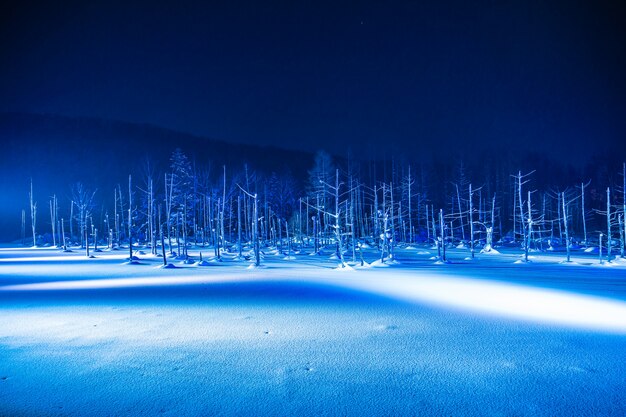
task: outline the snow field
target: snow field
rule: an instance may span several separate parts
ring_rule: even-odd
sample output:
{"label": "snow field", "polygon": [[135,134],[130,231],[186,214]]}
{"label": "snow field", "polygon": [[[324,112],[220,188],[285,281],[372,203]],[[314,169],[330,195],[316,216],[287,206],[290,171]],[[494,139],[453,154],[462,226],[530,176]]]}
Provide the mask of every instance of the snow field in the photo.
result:
{"label": "snow field", "polygon": [[248,263],[225,257],[224,262],[202,266],[174,263],[178,268],[159,270],[160,258],[139,254],[140,265],[123,265],[126,253],[102,252],[90,260],[78,253],[62,254],[53,249],[0,250],[0,415],[552,415],[623,415],[626,411],[626,292],[624,263],[611,268],[594,267],[593,259],[580,255],[577,266],[559,264],[560,256],[538,254],[531,264],[515,265],[518,254],[479,256],[474,261],[464,261],[466,250],[450,250],[451,264],[435,266],[428,249],[398,250],[398,264],[347,271],[335,270],[337,261],[298,253],[292,261],[277,256],[265,257],[264,268],[247,270]]}

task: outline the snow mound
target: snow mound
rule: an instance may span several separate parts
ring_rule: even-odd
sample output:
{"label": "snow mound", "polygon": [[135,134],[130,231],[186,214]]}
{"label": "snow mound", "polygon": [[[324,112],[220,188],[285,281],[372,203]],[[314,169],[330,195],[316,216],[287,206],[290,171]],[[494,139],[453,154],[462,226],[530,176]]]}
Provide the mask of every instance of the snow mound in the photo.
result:
{"label": "snow mound", "polygon": [[493,249],[487,250],[484,249],[479,252],[482,254],[493,255],[497,255],[501,253],[495,249],[491,248]]}

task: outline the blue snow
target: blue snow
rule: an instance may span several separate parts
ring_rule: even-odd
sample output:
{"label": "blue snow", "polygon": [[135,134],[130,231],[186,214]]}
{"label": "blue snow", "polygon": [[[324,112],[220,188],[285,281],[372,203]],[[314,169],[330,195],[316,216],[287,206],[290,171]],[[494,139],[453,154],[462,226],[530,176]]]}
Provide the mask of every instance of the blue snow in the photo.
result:
{"label": "blue snow", "polygon": [[[515,256],[506,254],[465,262],[463,250],[450,250],[451,265],[435,265],[424,251],[398,249],[398,266],[336,271],[332,260],[296,254],[296,261],[265,256],[265,268],[252,270],[226,252],[224,262],[207,266],[179,265],[174,269],[159,269],[160,257],[140,256],[140,265],[123,265],[123,254],[104,252],[89,260],[79,253],[64,254],[52,249],[4,249],[0,249],[0,416],[42,415],[151,416],[243,415],[247,416],[516,415],[529,416],[626,415],[626,317],[612,317],[614,312],[626,312],[626,263],[603,269],[592,265],[561,265],[557,256],[536,257],[531,265],[514,265]],[[503,311],[507,303],[514,310],[519,300],[522,306],[549,300],[543,311]],[[592,305],[596,311],[578,311],[582,320],[571,320],[572,313]]]}

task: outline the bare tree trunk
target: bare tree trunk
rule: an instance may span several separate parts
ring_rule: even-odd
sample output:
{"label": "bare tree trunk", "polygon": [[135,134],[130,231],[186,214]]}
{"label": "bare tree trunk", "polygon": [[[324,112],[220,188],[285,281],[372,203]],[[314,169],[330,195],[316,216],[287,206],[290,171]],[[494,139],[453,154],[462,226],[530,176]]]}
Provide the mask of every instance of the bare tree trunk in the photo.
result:
{"label": "bare tree trunk", "polygon": [[393,187],[393,183],[390,183],[390,208],[391,216],[390,221],[391,225],[390,250],[390,257],[393,261],[395,258],[395,249],[394,251],[395,243],[395,215],[394,206]]}
{"label": "bare tree trunk", "polygon": [[237,203],[237,208],[238,212],[237,212],[238,234],[238,255],[241,260],[242,256],[242,237],[241,216],[241,196],[238,196]]}
{"label": "bare tree trunk", "polygon": [[427,238],[427,244],[431,243],[430,242],[430,236],[431,236],[430,232],[429,213],[428,205],[426,205],[426,220]]}
{"label": "bare tree trunk", "polygon": [[116,237],[115,235],[117,247],[119,247],[119,217],[117,211],[117,190],[115,187],[114,192],[114,221],[115,225]]}
{"label": "bare tree trunk", "polygon": [[289,225],[287,220],[285,220],[285,228],[287,241],[288,253],[287,257],[291,258],[291,241],[289,233]]}
{"label": "bare tree trunk", "polygon": [[53,242],[53,246],[57,247],[56,246],[55,225],[54,210],[53,204],[53,200],[50,200],[49,203],[51,220],[52,232]]}
{"label": "bare tree trunk", "polygon": [[412,244],[414,243],[413,229],[412,222],[412,210],[411,199],[412,195],[411,190],[411,168],[409,164],[408,171],[408,211],[409,233],[409,243]]}
{"label": "bare tree trunk", "polygon": [[307,242],[307,246],[310,246],[310,242],[309,235],[310,237],[309,230],[309,220],[311,220],[311,218],[309,216],[309,205],[308,201],[309,199],[307,196],[305,205],[306,207],[306,230]]}
{"label": "bare tree trunk", "polygon": [[[623,163],[623,183],[622,187],[623,199],[623,203],[622,220],[626,220],[626,163]],[[622,244],[621,253],[622,259],[624,256],[624,252],[626,249],[626,223],[622,226],[620,226],[621,233],[623,234],[624,238],[622,238]]]}
{"label": "bare tree trunk", "polygon": [[155,215],[154,210],[154,198],[153,183],[152,178],[149,178],[149,193],[148,214],[149,230],[151,246],[151,252],[153,255],[157,255],[156,232],[155,234],[154,219]]}
{"label": "bare tree trunk", "polygon": [[567,212],[565,198],[565,194],[563,191],[561,199],[562,203],[562,210],[563,220],[565,235],[565,239],[567,258],[567,262],[570,262],[570,246],[569,235],[567,219]]}
{"label": "bare tree trunk", "polygon": [[581,183],[581,211],[583,227],[583,233],[585,245],[587,244],[587,231],[586,222],[585,203],[585,192],[584,192],[586,185],[587,184]]}
{"label": "bare tree trunk", "polygon": [[[514,201],[513,204],[513,241],[516,242],[517,219],[516,215],[517,211],[517,193],[513,192]],[[517,185],[516,183],[516,187],[517,189]]]}
{"label": "bare tree trunk", "polygon": [[337,255],[340,260],[342,269],[346,266],[345,261],[343,255],[342,241],[341,236],[340,219],[339,198],[339,171],[340,170],[336,169],[336,174],[334,192],[335,190],[335,234],[337,241]]}
{"label": "bare tree trunk", "polygon": [[522,232],[523,236],[523,241],[526,242],[526,228],[524,227],[523,216],[524,218],[523,211],[522,189],[522,175],[520,170],[518,173],[518,199],[520,214],[520,231]]}
{"label": "bare tree trunk", "polygon": [[315,254],[319,254],[319,250],[318,231],[318,222],[317,218],[320,216],[318,214],[312,217],[313,223],[313,228],[314,248],[314,252]]}
{"label": "bare tree trunk", "polygon": [[562,220],[561,216],[563,211],[559,208],[562,206],[561,199],[561,194],[557,192],[557,210],[558,216],[559,236],[559,240],[563,240]]}
{"label": "bare tree trunk", "polygon": [[459,213],[459,217],[461,225],[462,237],[463,241],[467,240],[466,239],[465,231],[462,213],[462,209],[460,195],[459,188],[457,184],[455,184],[457,193],[457,198]]}
{"label": "bare tree trunk", "polygon": [[167,259],[165,247],[165,242],[163,230],[163,225],[161,225],[160,228],[160,234],[162,250],[163,266],[167,266]]}
{"label": "bare tree trunk", "polygon": [[253,209],[254,216],[253,221],[253,244],[255,259],[255,266],[258,267],[261,265],[260,256],[260,246],[258,230],[258,219],[259,221],[258,212],[258,194],[252,194],[245,190],[240,186],[238,187],[249,197],[253,198],[254,202]]}
{"label": "bare tree trunk", "polygon": [[351,192],[351,196],[352,202],[350,206],[350,219],[351,229],[352,251],[352,262],[356,264],[356,247],[357,243],[356,239],[355,230],[356,222],[354,214],[354,192]]}
{"label": "bare tree trunk", "polygon": [[226,194],[226,167],[224,164],[223,169],[223,189],[222,202],[220,220],[222,246],[225,247],[225,241],[226,243],[225,235],[224,218],[225,214]]}
{"label": "bare tree trunk", "polygon": [[486,226],[486,244],[483,250],[485,252],[490,252],[493,248],[493,238],[495,227],[495,204],[496,198],[495,193],[492,199],[491,216],[489,226]]}
{"label": "bare tree trunk", "polygon": [[173,254],[172,246],[171,227],[171,219],[173,184],[173,173],[170,179],[169,193],[168,191],[167,174],[165,172],[165,190],[166,218],[166,222],[168,241],[169,248],[170,254]]}
{"label": "bare tree trunk", "polygon": [[528,256],[532,239],[532,228],[533,222],[532,215],[531,192],[529,189],[527,196],[527,211],[528,209],[527,218],[527,224],[525,229],[526,231],[525,236],[526,234],[525,253],[525,261],[528,262]]}
{"label": "bare tree trunk", "polygon": [[607,187],[607,214],[606,212],[607,220],[607,262],[610,263],[611,261],[612,242],[611,221],[611,214],[610,193],[610,189],[611,188]]}
{"label": "bare tree trunk", "polygon": [[618,217],[619,228],[620,232],[620,240],[622,244],[620,246],[620,254],[621,258],[624,258],[625,253],[624,252],[624,244],[625,232],[623,226],[623,216],[621,213]]}
{"label": "bare tree trunk", "polygon": [[33,247],[36,247],[36,221],[37,203],[33,201],[33,184],[32,179],[31,177],[30,188],[29,198],[30,202],[31,222],[31,223],[33,242]]}
{"label": "bare tree trunk", "polygon": [[445,233],[444,220],[443,211],[444,210],[440,209],[439,214],[440,229],[441,237],[441,246],[442,250],[441,254],[442,254],[441,260],[444,262],[447,262],[446,252],[445,239]]}
{"label": "bare tree trunk", "polygon": [[603,233],[600,232],[599,235],[599,263],[602,264],[603,264],[602,246],[602,243]]}
{"label": "bare tree trunk", "polygon": [[388,221],[389,217],[386,202],[386,185],[387,184],[383,183],[382,188],[383,201],[382,212],[382,220],[383,222],[382,227],[382,231],[381,235],[382,245],[380,245],[381,258],[381,262],[385,263],[384,262],[388,252],[388,242],[389,236]]}
{"label": "bare tree trunk", "polygon": [[186,261],[188,257],[188,248],[187,221],[187,195],[185,192],[183,202],[184,202],[183,211],[183,220],[182,224],[183,238],[183,256]]}
{"label": "bare tree trunk", "polygon": [[380,229],[379,224],[378,205],[378,192],[376,184],[374,184],[374,206],[372,211],[373,217],[373,239],[376,243],[377,249],[381,250],[380,249],[380,244],[379,233]]}
{"label": "bare tree trunk", "polygon": [[470,238],[470,244],[471,258],[474,259],[475,257],[474,236],[473,213],[473,203],[472,198],[473,194],[472,189],[472,185],[470,182],[469,187],[469,210],[468,214],[469,216]]}
{"label": "bare tree trunk", "polygon": [[74,201],[72,201],[70,205],[70,216],[69,220],[70,226],[70,237],[69,235],[70,242],[73,238],[73,228],[74,210]]}
{"label": "bare tree trunk", "polygon": [[492,199],[491,219],[491,226],[495,231],[495,208],[496,200],[496,196],[495,193]]}
{"label": "bare tree trunk", "polygon": [[61,219],[62,231],[63,249],[66,253],[67,251],[67,246],[65,234],[64,224],[64,220],[63,218]]}
{"label": "bare tree trunk", "polygon": [[86,220],[85,218],[84,225],[84,237],[86,252],[86,257],[89,258],[90,256],[89,244],[88,235],[88,230]]}
{"label": "bare tree trunk", "polygon": [[433,237],[436,241],[437,237],[436,220],[434,213],[434,205],[431,204],[431,219],[432,225]]}
{"label": "bare tree trunk", "polygon": [[258,201],[257,203],[258,197],[256,193],[253,195],[254,201],[254,221],[253,228],[254,238],[253,236],[254,242],[255,264],[257,267],[261,265],[260,260],[260,245],[258,233]]}
{"label": "bare tree trunk", "polygon": [[129,176],[129,199],[128,220],[128,224],[129,246],[129,262],[133,262],[132,235],[132,178],[130,174]]}
{"label": "bare tree trunk", "polygon": [[381,247],[381,262],[384,263],[385,261],[386,255],[388,252],[388,237],[389,233],[388,228],[388,215],[384,209],[383,212],[383,225],[382,242],[383,240]]}

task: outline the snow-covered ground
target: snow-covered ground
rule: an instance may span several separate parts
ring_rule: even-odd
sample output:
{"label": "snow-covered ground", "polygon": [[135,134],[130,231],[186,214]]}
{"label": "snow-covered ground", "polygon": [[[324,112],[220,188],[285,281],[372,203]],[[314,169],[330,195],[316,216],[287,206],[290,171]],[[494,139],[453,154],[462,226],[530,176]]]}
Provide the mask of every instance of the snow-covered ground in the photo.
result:
{"label": "snow-covered ground", "polygon": [[[571,264],[561,264],[564,253],[533,253],[531,264],[519,263],[519,250],[467,260],[468,250],[450,249],[451,264],[437,265],[432,258],[437,250],[418,246],[397,251],[398,264],[340,270],[329,256],[296,255],[293,261],[266,250],[262,268],[248,269],[249,264],[227,253],[223,262],[210,261],[204,266],[176,263],[177,269],[160,269],[161,258],[139,254],[139,265],[125,264],[126,251],[99,252],[94,259],[87,259],[82,252],[62,253],[52,248],[26,249],[0,248],[0,416],[34,415],[359,415],[626,415],[626,262],[599,265],[596,256],[577,251]],[[365,260],[374,261],[376,253],[370,252]]]}

